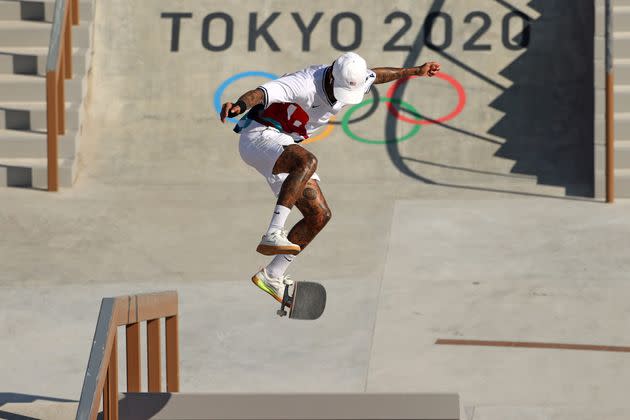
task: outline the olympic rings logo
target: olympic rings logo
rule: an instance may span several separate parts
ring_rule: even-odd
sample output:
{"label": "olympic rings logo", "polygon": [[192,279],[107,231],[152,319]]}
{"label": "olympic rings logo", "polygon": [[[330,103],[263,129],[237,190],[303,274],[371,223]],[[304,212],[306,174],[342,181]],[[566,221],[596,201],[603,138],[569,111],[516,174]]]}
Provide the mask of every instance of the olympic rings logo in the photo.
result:
{"label": "olympic rings logo", "polygon": [[[246,72],[238,73],[222,82],[215,92],[214,99],[214,106],[217,114],[220,114],[222,105],[221,100],[223,94],[225,90],[230,85],[236,81],[244,78],[251,77],[262,77],[267,78],[271,80],[278,78],[278,76],[272,73],[265,72],[259,71],[248,71]],[[232,123],[236,124],[239,120],[230,116],[227,120]]]}
{"label": "olympic rings logo", "polygon": [[[333,132],[335,125],[341,125],[344,132],[347,136],[356,141],[368,144],[382,144],[405,141],[416,135],[422,125],[438,124],[454,119],[462,112],[466,104],[467,96],[463,87],[453,76],[440,72],[434,76],[446,81],[456,90],[458,97],[457,105],[450,113],[438,118],[425,118],[410,104],[395,98],[395,94],[400,87],[409,80],[418,77],[414,76],[398,80],[389,87],[385,97],[381,99],[376,88],[372,86],[370,90],[372,97],[350,107],[344,114],[340,122],[335,121],[333,116],[322,132],[302,142],[304,144],[312,143],[327,138]],[[368,139],[358,135],[349,126],[370,117],[376,110],[381,102],[385,103],[390,114],[399,120],[412,124],[412,129],[402,137],[393,139]],[[215,111],[220,114],[222,96],[228,86],[238,80],[249,77],[262,77],[272,80],[279,77],[273,73],[258,71],[247,71],[238,73],[222,82],[216,90],[213,99]],[[369,110],[362,115],[353,119],[352,115],[369,104]],[[401,114],[400,107],[406,111],[422,118],[414,119]],[[227,118],[230,122],[237,123],[237,118]]]}

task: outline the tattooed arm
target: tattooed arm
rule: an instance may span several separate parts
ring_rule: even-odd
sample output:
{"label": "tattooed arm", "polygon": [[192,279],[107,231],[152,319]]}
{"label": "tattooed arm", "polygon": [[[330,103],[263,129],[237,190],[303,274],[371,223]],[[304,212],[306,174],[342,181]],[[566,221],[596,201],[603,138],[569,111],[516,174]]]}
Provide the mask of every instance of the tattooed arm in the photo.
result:
{"label": "tattooed arm", "polygon": [[223,104],[222,109],[220,114],[221,122],[225,122],[226,117],[233,117],[242,113],[248,109],[263,102],[264,100],[264,93],[262,89],[259,88],[251,90],[240,96],[236,103],[227,102]]}
{"label": "tattooed arm", "polygon": [[425,77],[423,76],[433,77],[436,73],[440,71],[440,64],[436,62],[427,62],[420,67],[402,68],[383,67],[371,69],[375,72],[376,76],[375,84],[385,83],[402,78],[412,76],[418,76]]}

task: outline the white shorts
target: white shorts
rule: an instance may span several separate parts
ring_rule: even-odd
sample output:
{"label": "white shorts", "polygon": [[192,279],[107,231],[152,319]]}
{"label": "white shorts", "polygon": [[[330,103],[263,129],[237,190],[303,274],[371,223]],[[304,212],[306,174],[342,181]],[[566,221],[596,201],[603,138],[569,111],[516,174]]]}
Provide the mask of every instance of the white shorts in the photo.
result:
{"label": "white shorts", "polygon": [[[267,127],[252,120],[249,126],[245,128],[241,131],[239,143],[239,153],[244,162],[256,169],[259,173],[265,177],[273,193],[278,197],[282,184],[287,177],[288,173],[273,174],[273,168],[278,158],[284,150],[283,146],[291,145],[295,143],[292,137],[271,127]],[[310,178],[320,182],[319,177],[315,172]]]}

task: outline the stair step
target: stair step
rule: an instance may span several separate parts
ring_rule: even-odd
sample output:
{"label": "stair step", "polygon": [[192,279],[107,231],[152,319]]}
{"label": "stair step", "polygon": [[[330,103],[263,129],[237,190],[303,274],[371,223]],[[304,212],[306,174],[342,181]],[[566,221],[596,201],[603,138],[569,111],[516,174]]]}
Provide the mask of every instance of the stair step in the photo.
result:
{"label": "stair step", "polygon": [[614,131],[615,129],[615,138],[619,140],[630,140],[630,112],[625,113],[621,112],[616,112],[614,116],[615,126]]}
{"label": "stair step", "polygon": [[615,193],[616,197],[621,198],[630,198],[630,169],[615,169]]}
{"label": "stair step", "polygon": [[[0,20],[32,20],[52,22],[55,2],[54,0],[25,1],[7,0],[0,0]],[[89,0],[84,0],[79,2],[80,19],[85,20],[91,20],[93,13],[93,2]]]}
{"label": "stair step", "polygon": [[614,83],[622,85],[630,85],[630,59],[626,58],[627,59],[621,59],[615,60],[614,65]]}
{"label": "stair step", "polygon": [[[46,72],[46,64],[48,53],[48,47],[0,47],[0,74],[19,74],[38,75],[43,76]],[[87,48],[82,48],[74,47],[72,53],[73,58],[72,61],[73,73],[83,75],[87,67]]]}
{"label": "stair step", "polygon": [[[0,74],[0,102],[14,102],[21,101],[46,102],[46,80],[44,76],[26,75]],[[78,102],[82,100],[83,94],[82,90],[83,88],[82,78],[76,77],[65,80],[65,99],[68,101],[74,101]]]}
{"label": "stair step", "polygon": [[[14,130],[0,130],[0,156],[3,158],[47,158],[47,133],[43,132]],[[64,134],[58,136],[58,156],[62,158],[73,158],[78,148],[78,132],[69,130]]]}
{"label": "stair step", "polygon": [[[615,197],[620,198],[630,198],[630,169],[615,169],[615,181],[614,183]],[[605,172],[596,172],[595,179],[596,185],[605,185]]]}
{"label": "stair step", "polygon": [[[46,102],[34,102],[30,103],[26,102],[13,103],[9,102],[0,102],[0,129],[40,131],[47,131],[47,125]],[[80,103],[66,101],[65,105],[66,113],[66,130],[77,130],[79,127],[79,111]]]}
{"label": "stair step", "polygon": [[[47,159],[40,159],[0,158],[0,168],[5,168],[5,180],[6,184],[0,184],[0,187],[4,186],[15,187],[31,187],[41,189],[47,189]],[[58,163],[59,167],[58,172],[58,176],[59,186],[66,188],[72,186],[77,175],[77,167],[76,160],[64,158],[59,158]],[[3,405],[3,411],[7,411],[7,405]],[[44,416],[39,418],[44,418],[51,419],[53,418]],[[0,180],[3,178],[0,173]],[[76,404],[74,408],[76,411]]]}
{"label": "stair step", "polygon": [[614,106],[616,111],[625,113],[630,112],[630,85],[614,85],[614,102],[615,100]]}
{"label": "stair step", "polygon": [[[20,47],[24,46],[31,47],[39,47],[48,46],[50,41],[50,34],[52,26],[51,22],[29,21],[0,21],[0,47]],[[85,48],[89,47],[90,41],[90,22],[86,21],[81,21],[79,25],[72,27],[72,43],[73,47]]]}
{"label": "stair step", "polygon": [[630,169],[630,140],[615,140],[614,147],[615,145],[615,169]]}
{"label": "stair step", "polygon": [[621,5],[613,3],[613,27],[615,31],[630,31],[630,5]]}
{"label": "stair step", "polygon": [[630,59],[630,32],[622,31],[624,32],[616,31],[613,34],[613,49],[615,57],[622,59]]}

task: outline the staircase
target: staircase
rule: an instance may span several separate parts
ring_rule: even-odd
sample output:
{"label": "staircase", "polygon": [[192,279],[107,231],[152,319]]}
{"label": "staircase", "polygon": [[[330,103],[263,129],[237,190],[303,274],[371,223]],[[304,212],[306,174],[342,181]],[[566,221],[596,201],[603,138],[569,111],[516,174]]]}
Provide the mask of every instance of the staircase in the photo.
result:
{"label": "staircase", "polygon": [[613,6],[614,56],[615,98],[615,188],[616,196],[620,198],[630,198],[630,0],[616,0],[612,2]]}
{"label": "staircase", "polygon": [[[46,86],[45,71],[55,0],[24,1],[20,0],[0,0],[0,186],[29,187],[45,189],[47,185],[47,167]],[[59,183],[61,187],[71,187],[77,175],[77,157],[80,140],[84,98],[87,92],[87,76],[90,65],[94,0],[79,0],[80,24],[72,28],[72,55],[73,73],[72,78],[65,81],[66,133],[59,136]]]}

